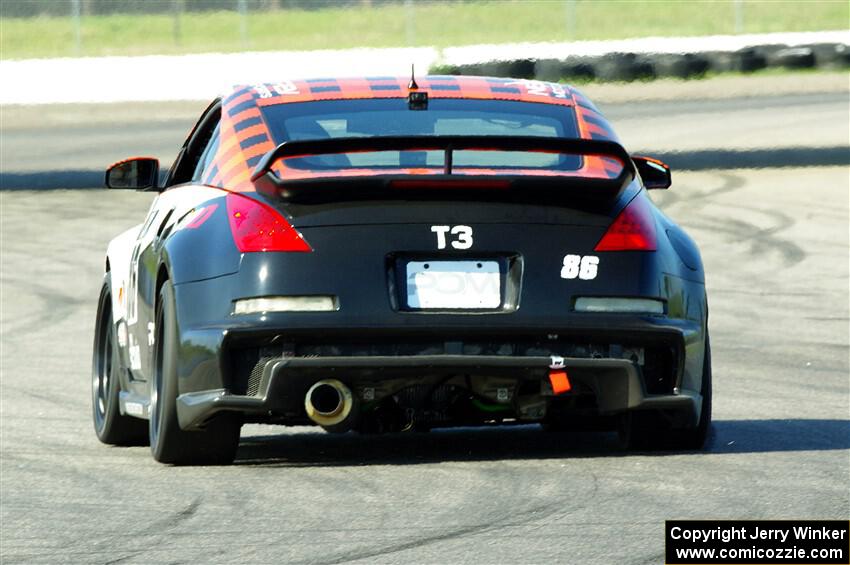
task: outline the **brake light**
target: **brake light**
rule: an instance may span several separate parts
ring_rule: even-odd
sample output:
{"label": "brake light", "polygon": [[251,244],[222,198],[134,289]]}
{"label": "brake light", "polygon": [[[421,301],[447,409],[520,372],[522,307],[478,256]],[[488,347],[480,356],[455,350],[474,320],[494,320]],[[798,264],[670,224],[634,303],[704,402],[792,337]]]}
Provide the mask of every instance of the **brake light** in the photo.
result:
{"label": "brake light", "polygon": [[397,180],[391,181],[390,185],[392,188],[421,190],[426,189],[480,189],[491,190],[489,189],[504,190],[510,188],[510,181],[488,180],[468,180],[462,179],[460,180]]}
{"label": "brake light", "polygon": [[270,207],[256,200],[234,193],[229,193],[226,197],[227,212],[232,234],[237,248],[242,252],[278,251],[293,252],[311,252],[312,249],[299,233],[276,211]]}
{"label": "brake light", "polygon": [[595,251],[656,251],[656,242],[655,221],[649,204],[644,197],[638,196],[627,205],[620,213],[595,247]]}

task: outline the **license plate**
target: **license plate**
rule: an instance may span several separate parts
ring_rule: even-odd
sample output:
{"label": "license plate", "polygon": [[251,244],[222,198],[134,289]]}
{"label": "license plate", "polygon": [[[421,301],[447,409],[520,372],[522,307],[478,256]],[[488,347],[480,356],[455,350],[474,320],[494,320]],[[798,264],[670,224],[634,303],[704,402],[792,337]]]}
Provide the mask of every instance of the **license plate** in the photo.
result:
{"label": "license plate", "polygon": [[406,264],[407,304],[409,308],[422,309],[495,309],[501,306],[501,277],[498,261],[471,261],[411,261]]}

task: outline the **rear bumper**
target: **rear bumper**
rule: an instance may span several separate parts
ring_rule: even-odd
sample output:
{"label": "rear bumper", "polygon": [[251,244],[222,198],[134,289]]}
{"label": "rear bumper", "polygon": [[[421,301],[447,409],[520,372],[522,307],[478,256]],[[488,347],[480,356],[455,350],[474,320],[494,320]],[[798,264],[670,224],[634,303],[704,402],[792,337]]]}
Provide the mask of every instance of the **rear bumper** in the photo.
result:
{"label": "rear bumper", "polygon": [[[258,393],[251,396],[233,394],[224,388],[183,393],[177,398],[177,412],[181,427],[187,430],[200,429],[210,417],[221,411],[235,411],[252,417],[286,413],[303,406],[303,400],[308,388],[319,379],[331,377],[343,379],[351,386],[362,380],[372,381],[399,377],[407,374],[448,375],[467,372],[484,372],[492,375],[503,374],[529,378],[545,379],[552,364],[552,357],[538,356],[467,355],[412,355],[408,356],[350,356],[282,358],[269,360],[263,367]],[[632,410],[659,410],[671,413],[675,425],[685,427],[695,425],[699,418],[700,394],[677,390],[675,394],[655,395],[648,394],[635,364],[627,359],[603,359],[565,358],[562,363],[573,383],[583,385],[594,392],[600,414],[614,414]]]}

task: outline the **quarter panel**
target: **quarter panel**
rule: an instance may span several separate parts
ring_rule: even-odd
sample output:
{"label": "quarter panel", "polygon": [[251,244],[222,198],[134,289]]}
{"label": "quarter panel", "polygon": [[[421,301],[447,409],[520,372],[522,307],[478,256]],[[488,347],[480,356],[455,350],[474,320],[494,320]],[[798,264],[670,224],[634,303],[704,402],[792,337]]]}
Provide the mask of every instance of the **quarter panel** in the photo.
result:
{"label": "quarter panel", "polygon": [[212,198],[199,203],[179,218],[164,243],[161,262],[167,262],[170,279],[174,285],[217,277],[238,272],[241,254],[236,247],[230,230],[225,199],[220,191]]}
{"label": "quarter panel", "polygon": [[111,273],[111,295],[113,314],[116,323],[126,319],[127,315],[124,294],[127,288],[128,278],[130,270],[130,262],[134,243],[143,224],[139,224],[114,237],[108,245],[106,254]]}

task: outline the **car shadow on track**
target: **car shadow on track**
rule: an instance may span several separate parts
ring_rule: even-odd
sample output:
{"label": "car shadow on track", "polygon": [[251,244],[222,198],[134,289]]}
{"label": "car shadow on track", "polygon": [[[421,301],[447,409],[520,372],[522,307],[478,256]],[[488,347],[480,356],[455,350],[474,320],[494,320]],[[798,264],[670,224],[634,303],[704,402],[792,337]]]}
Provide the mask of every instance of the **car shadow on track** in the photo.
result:
{"label": "car shadow on track", "polygon": [[350,434],[334,435],[312,430],[301,433],[243,437],[236,459],[236,465],[283,466],[329,466],[408,465],[452,461],[477,461],[595,457],[611,457],[637,455],[665,456],[686,454],[704,456],[719,454],[777,452],[850,449],[850,420],[778,419],[774,420],[715,420],[706,451],[696,452],[653,452],[627,453],[619,447],[616,434],[600,432],[551,433],[542,431],[537,425],[436,430],[428,433],[391,434],[374,436]]}
{"label": "car shadow on track", "polygon": [[850,420],[820,419],[768,419],[766,420],[723,420],[714,422],[709,447],[709,453],[749,453],[772,452],[841,450],[850,449]]}
{"label": "car shadow on track", "polygon": [[452,461],[472,461],[561,458],[568,453],[572,456],[598,456],[618,452],[616,433],[546,433],[537,425],[482,428],[439,429],[426,433],[415,432],[377,435],[361,435],[352,433],[337,435],[311,429],[303,433],[289,433],[281,435],[242,437],[235,464],[259,465],[302,466],[408,465]]}

